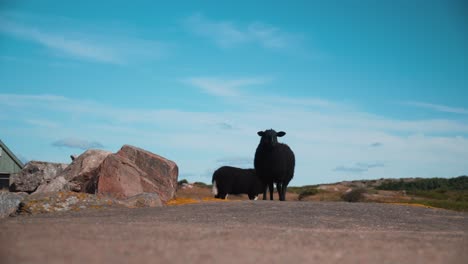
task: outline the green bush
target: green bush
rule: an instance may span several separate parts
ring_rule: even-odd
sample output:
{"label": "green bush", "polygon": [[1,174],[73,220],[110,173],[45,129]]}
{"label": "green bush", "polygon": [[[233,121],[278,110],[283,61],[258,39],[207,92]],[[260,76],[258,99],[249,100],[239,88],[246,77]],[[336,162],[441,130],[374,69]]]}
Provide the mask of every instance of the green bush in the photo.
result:
{"label": "green bush", "polygon": [[358,202],[363,200],[364,196],[363,194],[366,193],[366,189],[362,188],[357,188],[345,193],[340,197],[345,201],[350,202]]}
{"label": "green bush", "polygon": [[178,181],[178,186],[182,186],[184,184],[188,184],[188,181],[185,179]]}

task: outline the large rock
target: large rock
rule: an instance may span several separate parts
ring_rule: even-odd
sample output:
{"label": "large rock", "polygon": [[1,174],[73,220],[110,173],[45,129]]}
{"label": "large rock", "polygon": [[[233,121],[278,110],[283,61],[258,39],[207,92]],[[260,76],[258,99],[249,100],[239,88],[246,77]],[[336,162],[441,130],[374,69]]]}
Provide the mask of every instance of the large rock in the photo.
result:
{"label": "large rock", "polygon": [[126,158],[113,154],[107,157],[102,163],[100,168],[97,189],[97,193],[112,196],[118,198],[127,198],[144,192],[143,189],[142,179],[146,176],[145,172],[141,171],[136,165]]}
{"label": "large rock", "polygon": [[98,186],[98,193],[111,195],[115,197],[126,198],[143,192],[152,193],[157,193],[162,201],[165,202],[173,198],[175,194],[177,186],[178,168],[174,162],[150,152],[133,146],[124,145],[118,153],[108,156],[101,166],[99,173]]}
{"label": "large rock", "polygon": [[96,187],[96,182],[98,175],[99,167],[103,161],[112,152],[90,149],[74,159],[72,163],[51,182],[40,186],[39,187],[36,192],[39,193],[66,191],[70,190],[80,192],[95,193]]}
{"label": "large rock", "polygon": [[64,171],[68,165],[67,164],[55,163],[36,161],[29,161],[25,166],[20,173],[17,174],[12,177],[12,183],[9,190],[16,192],[26,192],[31,193],[35,191],[40,185],[44,185],[50,182],[55,179],[58,175]]}
{"label": "large rock", "polygon": [[24,193],[21,194],[1,191],[0,194],[0,218],[3,218],[13,214],[16,212],[20,204],[24,199],[28,195]]}

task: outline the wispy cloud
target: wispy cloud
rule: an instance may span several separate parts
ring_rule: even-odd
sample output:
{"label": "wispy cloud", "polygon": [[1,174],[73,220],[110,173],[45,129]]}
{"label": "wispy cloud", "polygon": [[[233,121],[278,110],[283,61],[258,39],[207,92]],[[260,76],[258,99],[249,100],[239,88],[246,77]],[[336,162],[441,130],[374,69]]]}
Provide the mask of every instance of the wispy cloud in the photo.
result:
{"label": "wispy cloud", "polygon": [[375,168],[384,167],[384,164],[382,163],[357,163],[353,166],[339,166],[334,169],[334,171],[340,172],[355,173],[361,173],[369,171],[371,169]]}
{"label": "wispy cloud", "polygon": [[253,168],[253,158],[243,157],[225,157],[223,158],[217,159],[216,162],[221,166],[231,166],[245,168]]}
{"label": "wispy cloud", "polygon": [[52,146],[57,147],[62,147],[75,148],[85,150],[93,148],[103,148],[103,146],[101,143],[94,141],[89,141],[81,139],[73,138],[65,138],[67,139],[62,139],[54,142],[53,141]]}
{"label": "wispy cloud", "polygon": [[233,125],[229,124],[231,123],[225,122],[221,122],[217,123],[217,126],[222,129],[230,130],[234,128]]}
{"label": "wispy cloud", "polygon": [[55,122],[49,121],[51,120],[41,119],[28,119],[24,121],[34,126],[44,127],[49,128],[55,128],[59,127],[59,124]]}
{"label": "wispy cloud", "polygon": [[162,57],[165,47],[161,42],[150,40],[145,40],[126,36],[125,32],[110,35],[99,32],[80,31],[74,28],[56,30],[38,26],[33,26],[27,23],[21,21],[17,21],[21,16],[0,16],[0,32],[5,34],[41,45],[59,56],[66,56],[71,58],[102,63],[117,64],[126,64],[138,59],[152,59]]}
{"label": "wispy cloud", "polygon": [[218,21],[210,19],[201,14],[195,14],[185,19],[184,24],[188,30],[197,35],[208,38],[216,43],[219,47],[231,47],[243,44],[254,43],[261,45],[263,47],[271,49],[282,49],[297,45],[299,37],[297,35],[286,32],[278,27],[259,22],[253,22],[243,26],[238,25],[230,21]]}
{"label": "wispy cloud", "polygon": [[335,168],[334,171],[342,172],[353,173],[360,173],[368,171],[368,169],[367,168],[355,167],[339,166]]}
{"label": "wispy cloud", "polygon": [[241,88],[258,85],[262,85],[268,82],[270,79],[261,77],[249,78],[228,79],[224,78],[202,77],[196,77],[194,78],[189,78],[183,81],[200,89],[205,93],[216,96],[225,97],[231,97],[240,96],[242,93]]}
{"label": "wispy cloud", "polygon": [[411,101],[409,102],[404,102],[404,104],[411,106],[417,107],[424,108],[434,111],[449,113],[461,114],[468,115],[468,109],[466,108],[456,107],[452,107],[443,105],[420,102]]}
{"label": "wispy cloud", "polygon": [[373,142],[375,143],[371,143],[370,146],[373,147],[379,147],[383,146],[383,143],[379,142]]}

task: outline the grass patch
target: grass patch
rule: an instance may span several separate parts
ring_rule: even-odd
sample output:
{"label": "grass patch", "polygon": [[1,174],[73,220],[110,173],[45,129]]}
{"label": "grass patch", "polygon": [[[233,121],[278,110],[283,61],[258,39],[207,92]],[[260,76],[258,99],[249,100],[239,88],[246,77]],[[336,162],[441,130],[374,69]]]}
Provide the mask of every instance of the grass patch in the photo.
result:
{"label": "grass patch", "polygon": [[312,189],[317,189],[318,185],[307,185],[303,186],[299,186],[301,187],[293,186],[287,187],[287,191],[293,193],[300,194],[302,192]]}
{"label": "grass patch", "polygon": [[209,185],[205,183],[201,182],[196,182],[192,184],[194,185],[194,186],[202,188],[212,188],[212,185]]}
{"label": "grass patch", "polygon": [[434,207],[452,210],[468,212],[468,202],[460,202],[448,200],[419,200],[418,203]]}

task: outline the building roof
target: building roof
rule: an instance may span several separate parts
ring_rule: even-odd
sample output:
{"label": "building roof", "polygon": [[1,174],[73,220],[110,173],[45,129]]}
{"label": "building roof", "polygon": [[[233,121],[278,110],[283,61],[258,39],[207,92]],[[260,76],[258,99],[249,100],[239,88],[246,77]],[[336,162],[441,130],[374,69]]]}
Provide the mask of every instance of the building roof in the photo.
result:
{"label": "building roof", "polygon": [[21,162],[7,146],[0,140],[0,146],[3,150],[4,152],[8,154],[17,165],[21,168],[25,167],[24,166],[23,162]]}

